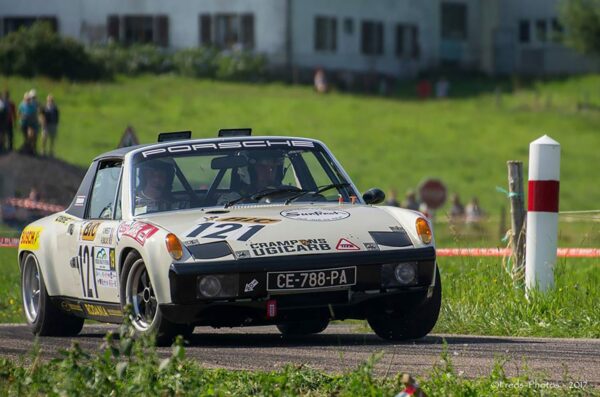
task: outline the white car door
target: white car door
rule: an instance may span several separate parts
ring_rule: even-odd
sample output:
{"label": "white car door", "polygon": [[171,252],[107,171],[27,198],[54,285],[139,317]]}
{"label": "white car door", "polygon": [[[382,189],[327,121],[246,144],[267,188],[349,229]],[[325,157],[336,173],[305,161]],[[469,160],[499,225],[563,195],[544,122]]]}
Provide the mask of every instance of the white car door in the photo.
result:
{"label": "white car door", "polygon": [[115,256],[116,234],[120,217],[118,194],[122,167],[122,160],[106,160],[99,163],[86,207],[84,218],[79,227],[75,226],[72,242],[75,256],[71,263],[71,269],[78,285],[78,291],[76,296],[84,300],[92,300],[106,302],[118,302],[118,281]]}

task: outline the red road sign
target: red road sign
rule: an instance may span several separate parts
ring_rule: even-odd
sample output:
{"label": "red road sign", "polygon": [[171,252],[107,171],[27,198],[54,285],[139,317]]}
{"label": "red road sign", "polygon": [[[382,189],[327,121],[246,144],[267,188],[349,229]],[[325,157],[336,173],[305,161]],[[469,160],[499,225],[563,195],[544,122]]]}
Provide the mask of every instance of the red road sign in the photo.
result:
{"label": "red road sign", "polygon": [[428,208],[432,209],[436,209],[441,207],[445,203],[447,196],[447,190],[445,186],[440,179],[428,179],[421,183],[419,187],[419,191],[420,199],[427,204]]}

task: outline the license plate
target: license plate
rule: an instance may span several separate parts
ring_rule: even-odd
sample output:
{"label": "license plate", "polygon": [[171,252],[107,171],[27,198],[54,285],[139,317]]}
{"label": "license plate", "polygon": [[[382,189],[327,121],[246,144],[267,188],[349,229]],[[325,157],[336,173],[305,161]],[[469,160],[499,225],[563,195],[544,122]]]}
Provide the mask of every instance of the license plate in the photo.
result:
{"label": "license plate", "polygon": [[270,272],[267,274],[268,278],[267,287],[267,291],[283,291],[296,290],[319,289],[349,286],[356,284],[356,267],[346,267],[342,268],[317,270],[303,271],[279,272]]}

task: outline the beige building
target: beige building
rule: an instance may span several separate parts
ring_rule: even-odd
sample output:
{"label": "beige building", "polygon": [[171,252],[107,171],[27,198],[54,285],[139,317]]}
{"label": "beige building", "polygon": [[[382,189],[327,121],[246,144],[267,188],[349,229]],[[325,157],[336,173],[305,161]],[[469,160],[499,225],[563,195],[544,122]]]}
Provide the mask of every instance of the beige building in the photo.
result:
{"label": "beige building", "polygon": [[579,73],[598,69],[598,63],[579,55],[559,42],[558,38],[563,30],[558,18],[558,0],[257,0],[30,0],[24,1],[0,0],[0,34],[5,34],[39,19],[49,20],[58,32],[86,43],[102,43],[112,39],[123,43],[150,42],[169,49],[214,45],[222,48],[245,49],[265,54],[274,67],[292,67],[311,70],[317,67],[351,73],[370,73],[395,77],[412,77],[420,71],[451,68],[484,72],[489,75],[518,73],[543,75]]}

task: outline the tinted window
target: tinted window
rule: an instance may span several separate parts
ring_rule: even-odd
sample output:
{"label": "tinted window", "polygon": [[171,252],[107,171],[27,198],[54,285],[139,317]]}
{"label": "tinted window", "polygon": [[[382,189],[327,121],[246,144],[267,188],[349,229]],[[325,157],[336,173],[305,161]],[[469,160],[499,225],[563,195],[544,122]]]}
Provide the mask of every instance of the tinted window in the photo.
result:
{"label": "tinted window", "polygon": [[112,219],[115,208],[115,199],[118,188],[122,165],[121,161],[108,161],[100,163],[94,182],[91,194],[88,212],[88,218],[93,219]]}

